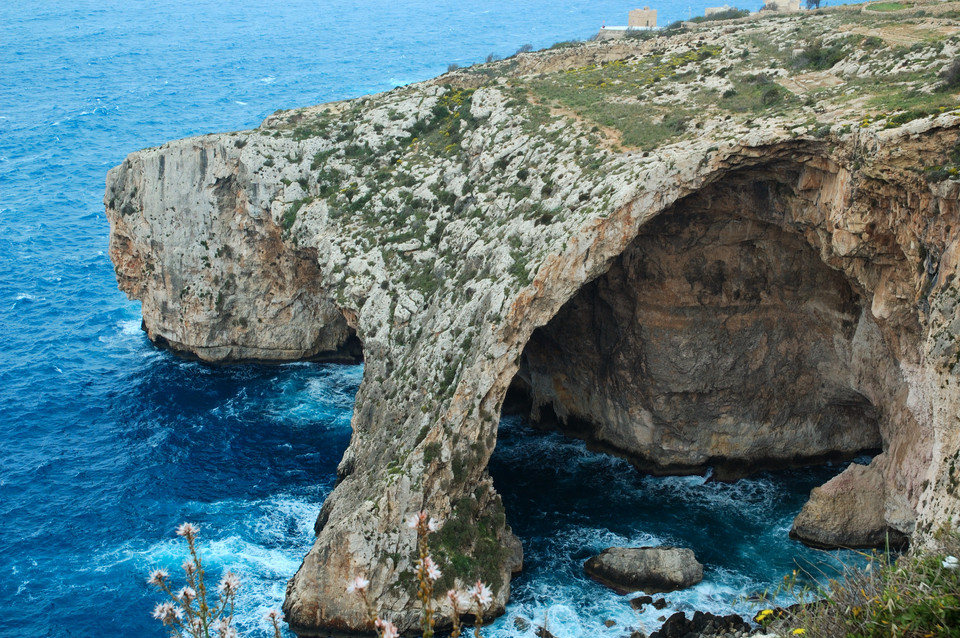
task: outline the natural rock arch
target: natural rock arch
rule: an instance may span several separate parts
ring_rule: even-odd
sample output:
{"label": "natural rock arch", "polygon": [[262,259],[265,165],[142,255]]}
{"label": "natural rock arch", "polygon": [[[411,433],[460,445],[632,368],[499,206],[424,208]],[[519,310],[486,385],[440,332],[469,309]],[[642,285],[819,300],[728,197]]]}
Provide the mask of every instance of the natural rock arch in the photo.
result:
{"label": "natural rock arch", "polygon": [[[452,520],[481,521],[491,536],[470,541],[496,543],[508,549],[495,557],[500,563],[499,602],[505,603],[509,573],[517,564],[516,540],[503,519],[502,506],[484,469],[494,446],[500,408],[535,329],[547,325],[570,300],[611,269],[659,214],[668,221],[668,211],[719,197],[761,197],[775,203],[764,217],[753,221],[806,246],[820,261],[820,275],[834,281],[826,314],[836,314],[834,325],[847,342],[845,375],[851,377],[848,396],[834,395],[833,408],[877,408],[865,421],[876,422],[886,452],[873,461],[886,478],[888,523],[909,532],[927,476],[933,424],[916,420],[917,406],[908,403],[917,379],[906,377],[922,357],[919,319],[914,300],[920,274],[903,247],[910,247],[914,230],[904,230],[906,211],[935,210],[937,199],[903,185],[858,177],[828,154],[823,144],[803,140],[738,149],[707,167],[676,176],[661,189],[646,189],[634,200],[603,217],[593,219],[569,241],[566,253],[544,262],[530,286],[520,292],[493,333],[493,356],[462,361],[458,385],[443,419],[444,428],[433,428],[412,445],[413,475],[423,477],[385,489],[377,503],[415,503]],[[299,618],[313,618],[322,626],[335,626],[338,619],[355,618],[342,626],[363,626],[361,610],[339,593],[344,576],[364,565],[377,565],[377,551],[357,540],[341,545],[345,538],[390,538],[389,545],[409,551],[411,540],[399,533],[363,526],[365,515],[352,499],[330,498],[321,517],[317,548],[309,555],[288,593],[287,609],[298,632],[310,633],[309,627],[296,624]],[[403,413],[394,406],[368,406],[360,397],[355,425],[375,414],[393,414],[394,423],[404,422]],[[387,611],[411,627],[415,617],[408,605],[410,597],[391,595]],[[384,595],[397,579],[397,567],[372,568],[376,590]],[[353,445],[343,465],[346,483],[360,464],[353,454],[363,445]],[[867,435],[842,452],[870,446],[878,440],[868,424]],[[325,539],[326,521],[342,524]],[[308,611],[301,595],[323,604]],[[368,374],[376,375],[378,368],[368,360]],[[848,433],[864,425],[854,418]],[[404,511],[389,516],[397,523]],[[479,547],[459,547],[465,554]],[[357,555],[345,548],[361,547]],[[683,461],[683,469],[698,464]],[[470,506],[458,508],[465,498]]]}
{"label": "natural rock arch", "polygon": [[[894,130],[857,132],[823,140],[792,136],[779,129],[741,130],[736,142],[706,136],[661,149],[655,156],[609,154],[603,171],[585,173],[571,152],[553,174],[564,176],[564,191],[553,199],[568,207],[544,228],[534,218],[491,207],[481,210],[494,235],[486,239],[462,219],[464,208],[434,203],[432,221],[448,223],[436,247],[368,239],[369,228],[332,212],[323,201],[302,210],[293,228],[282,227],[289,205],[280,191],[297,188],[314,155],[330,152],[328,141],[251,133],[185,140],[134,154],[108,176],[106,208],[111,222],[111,252],[122,288],[143,300],[144,321],[151,338],[217,360],[307,357],[340,347],[354,334],[362,342],[366,367],[353,418],[354,435],[338,471],[339,482],[317,518],[318,540],[289,586],[285,609],[292,628],[301,635],[370,629],[365,605],[345,591],[345,583],[362,572],[371,580],[370,597],[405,629],[415,626],[417,613],[409,580],[416,541],[402,518],[423,508],[446,522],[436,542],[446,575],[492,580],[500,609],[507,599],[510,574],[522,556],[485,466],[494,448],[501,406],[534,331],[547,325],[570,300],[614,268],[645,231],[668,221],[678,206],[759,196],[754,184],[766,184],[760,226],[804,245],[848,285],[853,301],[839,282],[830,289],[828,309],[845,340],[844,318],[859,313],[852,339],[864,361],[849,360],[858,405],[874,405],[885,451],[872,464],[883,480],[882,517],[893,529],[911,530],[916,518],[921,540],[937,525],[957,515],[958,403],[954,374],[959,328],[956,277],[957,182],[927,183],[915,169],[927,157],[942,157],[956,142],[956,118],[946,115]],[[490,124],[466,145],[471,179],[486,178],[498,162],[506,167],[487,186],[518,173],[525,141],[518,126],[508,149],[482,146],[511,107],[497,88],[481,88],[474,95],[474,116]],[[431,262],[463,280],[439,289],[416,288]],[[704,262],[697,290],[721,297],[728,292]],[[231,274],[245,298],[220,306],[217,291]],[[520,239],[520,262],[511,267],[500,245],[510,237]],[[415,108],[429,111],[438,87]],[[389,122],[390,101],[374,116]],[[709,461],[708,457],[679,462],[688,467]],[[278,168],[267,156],[289,158]],[[728,216],[727,230],[744,217]]]}
{"label": "natural rock arch", "polygon": [[[871,359],[870,367],[896,367],[889,353],[876,349],[870,340],[879,331],[864,301],[843,274],[824,264],[816,250],[784,220],[788,185],[778,181],[757,181],[752,171],[734,172],[681,200],[648,222],[606,273],[586,285],[544,326],[535,330],[526,347],[512,390],[529,397],[531,418],[538,422],[544,409],[561,429],[628,458],[643,472],[672,473],[702,472],[712,465],[720,478],[734,478],[759,469],[814,462],[880,449],[883,403],[899,388],[884,388],[879,394],[864,386],[864,361]],[[794,170],[758,171],[786,177]]]}

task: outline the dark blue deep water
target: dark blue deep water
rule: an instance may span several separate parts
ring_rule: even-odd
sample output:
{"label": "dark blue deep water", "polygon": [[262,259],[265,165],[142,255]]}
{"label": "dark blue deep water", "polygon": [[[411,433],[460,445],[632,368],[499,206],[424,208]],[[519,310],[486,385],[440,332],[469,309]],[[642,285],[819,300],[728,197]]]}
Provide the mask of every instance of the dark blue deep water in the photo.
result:
{"label": "dark blue deep water", "polygon": [[[101,204],[105,172],[132,151],[188,135],[253,127],[273,111],[381,91],[493,55],[506,56],[528,42],[536,47],[593,34],[602,23],[621,25],[634,2],[618,0],[481,2],[351,0],[6,0],[0,11],[0,636],[163,636],[165,631],[148,614],[158,597],[144,582],[149,567],[179,565],[183,553],[172,532],[185,519],[201,525],[204,554],[213,573],[232,567],[242,578],[240,626],[259,634],[264,611],[281,604],[285,585],[311,542],[313,520],[333,484],[335,467],[349,440],[351,408],[363,367],[309,365],[210,367],[182,361],[149,345],[139,329],[139,307],[118,292],[106,250],[108,230]],[[728,610],[736,595],[764,588],[801,560],[817,558],[784,538],[805,493],[837,468],[760,477],[725,486],[698,478],[654,479],[638,476],[622,461],[587,452],[580,443],[530,431],[521,421],[505,418],[492,470],[527,550],[527,572],[515,582],[515,603],[491,631],[498,636],[533,635],[513,627],[516,615],[540,622],[547,613],[557,636],[623,635],[623,626],[656,627],[656,617],[635,615],[621,598],[583,579],[578,565],[590,553],[613,543],[677,543],[693,547],[707,565],[707,581],[690,592],[670,598],[673,606]],[[720,0],[659,4],[661,24],[684,17]],[[609,617],[618,623],[609,631],[600,624]],[[736,4],[755,9],[760,1]]]}

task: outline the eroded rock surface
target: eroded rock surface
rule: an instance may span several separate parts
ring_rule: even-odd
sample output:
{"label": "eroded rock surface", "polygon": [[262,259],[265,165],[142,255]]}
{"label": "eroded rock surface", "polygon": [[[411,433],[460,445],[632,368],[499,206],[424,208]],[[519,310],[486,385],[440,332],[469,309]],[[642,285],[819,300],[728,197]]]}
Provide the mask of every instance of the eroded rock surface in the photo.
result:
{"label": "eroded rock surface", "polygon": [[587,285],[544,327],[535,331],[525,349],[519,375],[532,396],[534,421],[545,404],[561,419],[564,429],[631,458],[640,469],[660,473],[700,472],[713,465],[721,477],[737,477],[763,467],[777,467],[882,447],[876,408],[857,386],[857,324],[874,321],[844,276],[824,264],[801,236],[778,227],[773,220],[778,206],[767,185],[731,177],[682,201],[643,227],[640,234],[604,275]]}
{"label": "eroded rock surface", "polygon": [[584,562],[584,571],[593,578],[622,594],[637,591],[649,593],[659,593],[688,588],[700,582],[703,578],[703,566],[697,561],[693,551],[689,549],[670,547],[647,547],[635,548],[611,547]]}
{"label": "eroded rock surface", "polygon": [[[353,437],[316,525],[317,541],[288,587],[285,616],[298,635],[371,630],[363,602],[344,587],[357,574],[370,579],[369,598],[404,630],[416,627],[418,612],[411,583],[417,541],[402,519],[424,508],[444,523],[431,542],[444,576],[437,591],[483,579],[495,588],[495,611],[502,609],[523,553],[486,468],[496,441],[501,405],[519,369],[538,407],[584,425],[580,434],[657,471],[693,471],[712,463],[751,469],[881,446],[871,466],[883,481],[883,521],[921,543],[960,513],[960,399],[957,217],[960,168],[955,163],[960,114],[936,76],[960,50],[954,18],[923,18],[930,34],[906,55],[857,34],[864,19],[850,11],[761,19],[734,25],[706,25],[678,36],[537,53],[357,100],[276,114],[256,130],[183,140],[133,154],[108,174],[105,202],[111,225],[110,251],[122,290],[142,301],[145,328],[152,340],[208,361],[280,360],[349,355],[362,343],[365,368],[353,415]],[[806,72],[794,54],[812,39],[828,46],[837,37],[844,56],[813,95],[797,77]],[[925,115],[874,112],[863,122],[869,90],[888,102],[905,90],[941,105]],[[438,599],[441,625],[451,609]]]}
{"label": "eroded rock surface", "polygon": [[887,502],[883,477],[876,467],[852,464],[846,470],[823,485],[812,490],[810,498],[792,525],[790,536],[811,546],[824,549],[849,548],[901,548],[907,541],[907,535],[889,525],[886,513]]}

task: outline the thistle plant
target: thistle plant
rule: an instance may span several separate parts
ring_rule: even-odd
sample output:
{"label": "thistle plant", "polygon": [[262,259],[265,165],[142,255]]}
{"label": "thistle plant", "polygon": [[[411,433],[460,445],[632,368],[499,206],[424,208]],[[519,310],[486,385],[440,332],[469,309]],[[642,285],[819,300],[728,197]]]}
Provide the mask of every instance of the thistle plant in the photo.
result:
{"label": "thistle plant", "polygon": [[[417,597],[421,604],[421,616],[420,621],[423,638],[433,638],[435,631],[434,584],[441,578],[441,571],[430,554],[428,536],[439,529],[439,523],[423,511],[410,516],[406,521],[407,527],[416,530],[418,559],[416,565]],[[484,612],[492,602],[492,593],[488,586],[478,579],[475,585],[466,592],[458,589],[448,590],[447,596],[452,606],[452,623],[451,638],[459,638],[462,630],[461,621],[462,614],[472,611],[475,617],[475,638],[482,638],[480,632]],[[360,595],[365,605],[371,622],[381,638],[398,638],[399,632],[395,624],[380,617],[367,595],[369,581],[362,576],[357,576],[347,585],[347,592]]]}
{"label": "thistle plant", "polygon": [[[182,564],[186,585],[175,592],[168,571],[164,569],[153,569],[147,582],[166,594],[169,600],[157,604],[152,613],[153,617],[161,621],[175,638],[186,636],[193,638],[240,638],[237,630],[232,626],[236,595],[241,583],[237,575],[230,571],[224,572],[217,587],[217,598],[215,603],[211,604],[206,581],[206,574],[196,544],[199,529],[191,523],[182,523],[175,533],[187,540],[189,556]],[[275,610],[266,614],[273,627],[275,638],[280,638],[279,615]]]}

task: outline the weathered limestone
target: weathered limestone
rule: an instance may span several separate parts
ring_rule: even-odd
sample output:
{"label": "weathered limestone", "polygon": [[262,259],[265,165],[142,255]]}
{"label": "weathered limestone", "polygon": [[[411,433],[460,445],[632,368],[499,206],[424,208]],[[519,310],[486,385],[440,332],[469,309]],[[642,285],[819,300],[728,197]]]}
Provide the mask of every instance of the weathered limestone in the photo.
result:
{"label": "weathered limestone", "polygon": [[[510,576],[522,565],[522,550],[487,471],[503,400],[518,371],[542,416],[550,405],[564,426],[655,471],[699,471],[716,462],[727,474],[881,447],[871,467],[883,485],[882,522],[923,544],[938,526],[960,515],[958,363],[958,181],[928,181],[920,167],[946,163],[957,141],[960,117],[953,111],[896,127],[860,126],[860,107],[844,98],[830,105],[829,127],[797,126],[816,114],[799,99],[789,112],[729,116],[709,111],[650,153],[623,149],[589,121],[535,103],[500,78],[468,72],[358,100],[277,114],[255,131],[188,139],[133,154],[108,174],[106,199],[112,254],[121,288],[141,302],[149,338],[208,361],[279,360],[349,355],[362,343],[365,368],[352,422],[353,439],[338,469],[338,483],[318,517],[316,543],[288,587],[285,612],[292,629],[302,636],[371,629],[362,601],[344,588],[356,574],[370,579],[369,598],[404,630],[417,625],[412,579],[416,539],[402,519],[423,508],[444,523],[431,542],[444,575],[437,592],[482,578],[495,588],[495,614],[508,599]],[[718,48],[703,82],[719,82],[736,70],[768,72],[760,55],[741,56],[740,27],[768,41],[792,37],[795,17],[703,31],[674,39],[523,55],[494,69],[517,78],[652,53],[687,55],[705,43]],[[681,87],[655,100],[686,99],[694,89]],[[856,73],[881,73],[864,57]],[[441,624],[451,611],[438,599]],[[825,530],[834,522],[825,515],[815,522]],[[697,77],[693,65],[677,76]]]}
{"label": "weathered limestone", "polygon": [[700,582],[703,578],[703,567],[696,559],[693,551],[689,549],[670,547],[647,547],[635,548],[611,547],[584,562],[584,571],[591,577],[621,593],[640,591],[651,594],[673,591],[690,587]]}
{"label": "weathered limestone", "polygon": [[360,355],[354,332],[324,283],[315,247],[297,247],[283,240],[281,231],[269,216],[269,203],[277,190],[249,173],[229,138],[211,138],[144,151],[122,165],[107,190],[106,203],[111,215],[110,252],[121,288],[133,297],[145,299],[142,322],[152,341],[206,361],[280,361],[327,358],[348,360]]}
{"label": "weathered limestone", "polygon": [[846,548],[900,548],[907,542],[907,535],[889,525],[885,510],[887,506],[883,476],[875,467],[856,464],[851,464],[846,470],[823,485],[812,490],[810,499],[793,523],[790,536],[814,547],[826,549]]}
{"label": "weathered limestone", "polygon": [[630,458],[641,470],[659,473],[701,472],[712,464],[720,477],[734,478],[764,467],[777,467],[882,447],[876,409],[858,387],[856,370],[857,324],[873,321],[842,274],[826,266],[803,238],[768,221],[776,205],[765,183],[745,184],[734,175],[678,203],[649,223],[605,275],[588,284],[544,327],[535,331],[525,350],[519,375],[532,397],[532,418],[539,420],[542,405],[550,405],[565,430]]}

